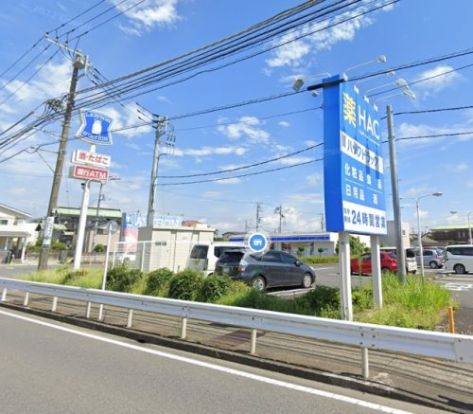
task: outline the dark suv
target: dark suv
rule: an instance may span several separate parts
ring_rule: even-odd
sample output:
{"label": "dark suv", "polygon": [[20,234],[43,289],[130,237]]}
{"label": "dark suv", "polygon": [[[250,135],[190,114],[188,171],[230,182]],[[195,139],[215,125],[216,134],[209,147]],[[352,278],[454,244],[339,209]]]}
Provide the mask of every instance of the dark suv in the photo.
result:
{"label": "dark suv", "polygon": [[271,250],[263,254],[250,253],[243,249],[236,251],[226,251],[219,259],[216,264],[215,273],[219,275],[229,275],[232,279],[241,280],[251,285],[258,290],[264,290],[269,287],[284,286],[301,286],[304,288],[310,288],[316,281],[316,276],[313,269],[300,261],[295,257],[284,252],[275,250]]}

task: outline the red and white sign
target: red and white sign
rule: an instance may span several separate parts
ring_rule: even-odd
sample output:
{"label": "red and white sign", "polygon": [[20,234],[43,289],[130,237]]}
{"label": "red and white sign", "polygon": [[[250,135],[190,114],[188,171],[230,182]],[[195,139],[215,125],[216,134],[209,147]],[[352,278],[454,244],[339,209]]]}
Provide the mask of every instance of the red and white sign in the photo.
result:
{"label": "red and white sign", "polygon": [[83,180],[98,181],[107,181],[109,177],[109,171],[107,170],[93,167],[80,165],[75,165],[71,167],[70,173],[70,177]]}
{"label": "red and white sign", "polygon": [[78,164],[91,165],[96,167],[105,168],[110,167],[111,163],[111,157],[107,155],[90,152],[82,150],[74,150],[72,158],[72,164]]}

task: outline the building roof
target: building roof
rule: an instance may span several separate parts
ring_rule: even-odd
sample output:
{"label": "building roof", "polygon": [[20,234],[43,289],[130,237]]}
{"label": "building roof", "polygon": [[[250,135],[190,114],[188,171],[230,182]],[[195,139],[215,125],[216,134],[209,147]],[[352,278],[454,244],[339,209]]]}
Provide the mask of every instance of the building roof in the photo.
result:
{"label": "building roof", "polygon": [[4,204],[0,203],[0,209],[3,210],[7,211],[8,213],[13,215],[17,218],[26,219],[31,217],[31,214],[28,213],[18,209],[8,206]]}
{"label": "building roof", "polygon": [[25,231],[1,231],[0,229],[0,237],[14,238],[17,237],[30,237],[31,235],[29,232]]}
{"label": "building roof", "polygon": [[453,224],[451,225],[438,226],[430,229],[432,230],[430,231],[443,231],[462,230],[468,230],[469,228],[470,227],[466,224]]}
{"label": "building roof", "polygon": [[[114,218],[121,219],[122,213],[120,209],[100,208],[99,213],[99,217]],[[80,216],[80,208],[58,207],[55,211],[57,215],[64,216]],[[97,215],[97,209],[89,207],[88,209],[87,216],[93,217]]]}

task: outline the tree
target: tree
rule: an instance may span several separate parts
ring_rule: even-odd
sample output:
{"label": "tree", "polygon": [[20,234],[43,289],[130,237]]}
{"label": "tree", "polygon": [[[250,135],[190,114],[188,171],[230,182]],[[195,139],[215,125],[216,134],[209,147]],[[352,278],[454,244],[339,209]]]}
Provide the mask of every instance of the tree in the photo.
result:
{"label": "tree", "polygon": [[[358,237],[353,236],[349,235],[350,250],[351,256],[359,256],[369,251],[369,249],[363,242],[362,243]],[[338,255],[339,249],[339,242],[337,242],[336,248],[336,252]]]}

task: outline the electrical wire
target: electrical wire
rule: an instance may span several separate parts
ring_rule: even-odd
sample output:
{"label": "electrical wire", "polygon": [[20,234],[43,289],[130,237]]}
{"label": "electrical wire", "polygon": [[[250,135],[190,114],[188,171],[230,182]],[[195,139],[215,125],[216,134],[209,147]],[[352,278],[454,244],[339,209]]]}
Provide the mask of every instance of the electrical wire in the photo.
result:
{"label": "electrical wire", "polygon": [[176,186],[196,184],[215,182],[223,181],[233,179],[241,178],[251,176],[259,175],[284,170],[315,163],[323,160],[323,157],[318,159],[314,159],[312,160],[285,166],[264,170],[255,172],[242,174],[229,177],[225,177],[193,181],[188,181],[173,183],[157,183],[157,187],[168,186]]}
{"label": "electrical wire", "polygon": [[228,173],[256,167],[291,157],[308,151],[319,147],[323,145],[323,143],[319,143],[302,149],[270,159],[263,161],[247,165],[231,168],[203,173],[184,175],[159,175],[158,178],[172,179],[181,178],[188,178],[205,176],[225,174]]}
{"label": "electrical wire", "polygon": [[413,114],[436,113],[439,112],[454,111],[470,109],[473,109],[473,105],[467,105],[465,106],[449,107],[420,110],[408,111],[395,112],[394,115],[398,116],[402,115]]}

